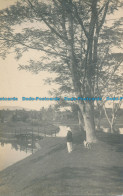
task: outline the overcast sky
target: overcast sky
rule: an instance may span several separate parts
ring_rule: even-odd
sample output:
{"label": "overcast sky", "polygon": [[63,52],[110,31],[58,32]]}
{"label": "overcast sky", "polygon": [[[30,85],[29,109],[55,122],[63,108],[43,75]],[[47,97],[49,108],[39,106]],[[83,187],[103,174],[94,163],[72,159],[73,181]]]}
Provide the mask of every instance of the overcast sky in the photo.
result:
{"label": "overcast sky", "polygon": [[[7,106],[19,106],[27,108],[35,109],[39,109],[43,106],[47,107],[54,102],[47,101],[43,102],[35,101],[34,102],[28,101],[22,101],[22,97],[51,97],[48,92],[50,90],[55,87],[54,86],[44,85],[44,80],[42,79],[46,79],[49,75],[50,77],[50,73],[46,72],[40,72],[40,73],[36,75],[29,72],[24,71],[19,71],[18,68],[19,64],[22,64],[27,63],[31,56],[31,59],[38,59],[40,54],[36,51],[32,50],[30,50],[30,52],[23,55],[23,57],[19,60],[17,61],[14,57],[16,56],[13,54],[10,55],[4,60],[0,58],[0,71],[1,75],[0,80],[0,86],[1,92],[0,97],[18,97],[20,101],[15,102],[1,101],[0,103],[0,107]],[[10,6],[12,4],[16,2],[16,0],[0,0],[0,9],[3,9]],[[19,28],[19,27],[20,26],[16,27]],[[42,55],[44,55],[43,52]]]}
{"label": "overcast sky", "polygon": [[[35,96],[42,97],[50,97],[48,93],[48,91],[52,89],[52,86],[48,85],[44,85],[43,79],[44,79],[49,76],[49,73],[45,72],[41,72],[37,75],[35,75],[29,72],[21,71],[18,70],[18,66],[19,64],[23,64],[31,58],[34,59],[40,58],[38,52],[30,51],[31,52],[25,54],[19,61],[15,60],[14,55],[12,54],[8,56],[5,60],[0,59],[0,75],[1,73],[0,80],[0,86],[1,92],[0,97],[18,97],[20,101],[14,102],[6,102],[4,101],[0,102],[0,107],[3,106],[19,106],[27,108],[35,109],[39,109],[43,106],[47,106],[52,103],[47,101],[43,102],[36,102],[38,101],[32,102],[28,101],[24,102],[21,101],[22,96],[27,97],[37,97]],[[15,2],[17,1],[15,0],[0,0],[0,9],[4,9],[4,8],[8,7]],[[110,19],[121,16],[121,11],[118,11],[116,15],[109,18]]]}

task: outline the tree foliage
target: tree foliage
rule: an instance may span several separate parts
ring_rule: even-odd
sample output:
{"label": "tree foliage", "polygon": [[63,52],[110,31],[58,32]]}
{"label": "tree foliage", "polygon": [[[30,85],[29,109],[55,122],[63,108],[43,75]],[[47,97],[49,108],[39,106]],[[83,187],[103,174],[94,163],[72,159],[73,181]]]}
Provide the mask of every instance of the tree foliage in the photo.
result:
{"label": "tree foliage", "polygon": [[[113,14],[115,11],[123,6],[122,1],[118,0],[53,0],[44,2],[43,0],[26,0],[20,2],[13,6],[0,12],[1,26],[0,38],[1,44],[1,54],[4,58],[8,54],[9,50],[8,49],[14,48],[18,59],[21,57],[23,53],[29,50],[36,50],[44,54],[39,60],[35,61],[32,58],[27,65],[20,65],[19,69],[24,69],[36,73],[42,70],[46,70],[57,73],[57,77],[52,80],[48,80],[48,82],[54,82],[60,84],[58,94],[64,93],[70,93],[75,96],[88,97],[102,96],[113,84],[116,84],[116,79],[120,84],[121,80],[121,75],[117,74],[123,60],[123,53],[113,54],[112,49],[113,46],[121,48],[122,29],[121,28],[121,18],[111,24],[111,26],[105,23],[107,15]],[[83,103],[78,103],[82,113],[86,115],[86,120],[91,118],[93,116],[94,108],[93,102],[89,103],[81,102]],[[16,27],[19,23],[21,30],[17,31]],[[94,119],[91,121],[92,129],[94,129]]]}
{"label": "tree foliage", "polygon": [[[83,96],[90,94],[90,96],[98,95],[102,85],[102,81],[105,83],[111,74],[118,68],[117,61],[111,53],[111,47],[114,45],[120,47],[122,33],[120,29],[121,19],[120,19],[109,27],[104,24],[106,18],[106,14],[111,14],[123,4],[119,1],[101,1],[97,0],[89,1],[53,0],[45,3],[42,1],[32,0],[25,0],[7,9],[1,11],[1,31],[0,35],[1,45],[1,54],[3,57],[8,54],[9,50],[8,49],[14,47],[16,54],[16,58],[20,58],[24,52],[30,49],[46,52],[46,55],[41,57],[36,63],[32,58],[28,65],[20,65],[20,69],[25,69],[37,73],[42,70],[47,70],[51,72],[56,72],[58,75],[54,82],[55,82],[61,85],[61,92],[78,91]],[[16,27],[19,23],[22,27],[20,32],[17,32]],[[28,26],[23,28],[24,22]],[[71,65],[74,60],[74,66]],[[73,79],[73,86],[71,85]],[[86,92],[88,88],[89,92]],[[121,62],[119,62],[120,67]]]}

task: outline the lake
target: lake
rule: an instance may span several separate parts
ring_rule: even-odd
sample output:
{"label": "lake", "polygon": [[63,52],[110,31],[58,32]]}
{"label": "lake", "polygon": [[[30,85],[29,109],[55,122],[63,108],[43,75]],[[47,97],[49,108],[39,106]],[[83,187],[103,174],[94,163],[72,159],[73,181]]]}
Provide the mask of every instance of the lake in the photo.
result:
{"label": "lake", "polygon": [[0,167],[0,171],[17,162],[29,156],[40,148],[39,147],[38,141],[41,139],[41,136],[39,140],[39,135],[38,138],[34,136],[30,138],[28,135],[28,137],[20,135],[14,136],[16,135],[10,135],[9,137],[4,135],[4,137],[0,137]]}
{"label": "lake", "polygon": [[[37,140],[35,139],[31,140],[26,138],[17,138],[12,140],[8,139],[9,140],[2,140],[0,137],[0,159],[3,161],[0,161],[0,171],[17,162],[29,156],[38,149],[39,149],[39,145]],[[67,127],[69,126],[59,126],[59,132],[55,134],[51,135],[46,135],[46,137],[66,137],[67,133]],[[120,135],[121,134],[123,134],[123,128],[119,128]],[[104,132],[108,132],[108,129],[106,128],[103,129]],[[43,134],[42,135],[43,137]]]}
{"label": "lake", "polygon": [[[24,138],[16,138],[18,139],[13,138],[13,140],[7,139],[9,140],[3,140],[1,137],[0,139],[0,159],[3,161],[0,161],[0,171],[1,171],[11,165],[29,156],[39,148],[39,147],[38,143],[34,140],[27,140]],[[67,126],[59,126],[60,131],[55,135],[47,135],[48,138],[48,136],[52,137],[56,136],[57,137],[65,137],[67,133]],[[33,145],[32,143],[33,141]]]}
{"label": "lake", "polygon": [[19,147],[18,145],[18,149],[13,148],[11,144],[7,144],[1,145],[1,142],[0,144],[0,160],[1,158],[0,165],[0,171],[17,162],[23,159],[32,154],[31,150],[30,152],[28,151],[26,152],[22,150],[22,152]]}

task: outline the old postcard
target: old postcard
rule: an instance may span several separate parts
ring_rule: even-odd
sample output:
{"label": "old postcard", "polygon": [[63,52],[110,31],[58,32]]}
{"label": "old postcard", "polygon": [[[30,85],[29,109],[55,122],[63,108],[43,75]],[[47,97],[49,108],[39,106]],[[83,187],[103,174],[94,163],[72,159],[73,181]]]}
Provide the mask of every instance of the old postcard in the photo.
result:
{"label": "old postcard", "polygon": [[123,195],[123,92],[123,33],[123,16],[122,14],[123,2],[120,0],[33,0],[0,0],[0,111],[0,196],[99,196],[119,196]]}

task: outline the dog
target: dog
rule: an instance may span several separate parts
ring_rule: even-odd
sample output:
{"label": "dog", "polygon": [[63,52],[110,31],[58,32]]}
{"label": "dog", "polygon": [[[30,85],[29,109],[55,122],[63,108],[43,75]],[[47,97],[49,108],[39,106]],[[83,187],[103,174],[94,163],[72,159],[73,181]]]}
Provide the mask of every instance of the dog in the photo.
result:
{"label": "dog", "polygon": [[90,143],[85,140],[83,142],[85,148],[91,149],[91,147]]}

